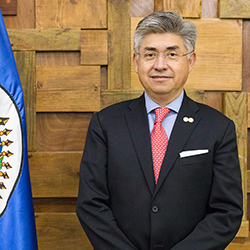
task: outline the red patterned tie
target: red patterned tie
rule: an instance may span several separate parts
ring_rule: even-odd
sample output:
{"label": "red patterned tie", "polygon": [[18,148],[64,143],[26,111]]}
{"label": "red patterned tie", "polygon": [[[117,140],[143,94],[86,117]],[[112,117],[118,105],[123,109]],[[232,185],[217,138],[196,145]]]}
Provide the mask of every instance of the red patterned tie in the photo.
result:
{"label": "red patterned tie", "polygon": [[161,167],[166,150],[167,149],[168,141],[167,135],[163,126],[162,127],[162,122],[166,116],[170,113],[171,110],[166,108],[158,108],[156,109],[155,110],[155,119],[154,126],[151,132],[151,144],[153,160],[154,171],[155,179],[155,183],[157,183]]}

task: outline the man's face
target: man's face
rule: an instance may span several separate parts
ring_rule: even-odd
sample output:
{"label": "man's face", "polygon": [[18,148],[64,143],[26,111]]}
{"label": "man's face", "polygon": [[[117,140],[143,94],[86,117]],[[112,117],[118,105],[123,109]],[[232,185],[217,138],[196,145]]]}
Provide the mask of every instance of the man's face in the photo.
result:
{"label": "man's face", "polygon": [[188,52],[181,37],[177,35],[169,33],[165,33],[161,34],[149,34],[144,39],[139,50],[139,53],[152,52],[157,52],[160,56],[154,60],[145,60],[143,56],[134,54],[133,58],[135,70],[146,92],[150,98],[161,106],[166,105],[176,99],[181,93],[189,73],[192,69],[196,59],[195,53],[191,53],[190,56],[177,57],[177,59],[172,61],[164,58],[163,53],[173,52],[181,55]]}

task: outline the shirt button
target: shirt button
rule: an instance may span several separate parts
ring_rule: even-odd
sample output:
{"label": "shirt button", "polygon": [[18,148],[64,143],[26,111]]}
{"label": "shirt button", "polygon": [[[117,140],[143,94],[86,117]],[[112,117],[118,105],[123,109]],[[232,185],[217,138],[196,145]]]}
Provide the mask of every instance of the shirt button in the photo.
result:
{"label": "shirt button", "polygon": [[159,210],[157,206],[153,206],[152,208],[152,212],[157,213]]}

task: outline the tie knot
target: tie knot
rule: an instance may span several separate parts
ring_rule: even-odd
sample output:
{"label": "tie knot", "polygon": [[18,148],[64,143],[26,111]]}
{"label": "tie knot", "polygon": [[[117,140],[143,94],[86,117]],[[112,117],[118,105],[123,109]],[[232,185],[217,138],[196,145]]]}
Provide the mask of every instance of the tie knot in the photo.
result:
{"label": "tie knot", "polygon": [[162,122],[167,115],[169,114],[171,110],[167,108],[158,108],[156,109],[155,110],[155,123],[162,123]]}

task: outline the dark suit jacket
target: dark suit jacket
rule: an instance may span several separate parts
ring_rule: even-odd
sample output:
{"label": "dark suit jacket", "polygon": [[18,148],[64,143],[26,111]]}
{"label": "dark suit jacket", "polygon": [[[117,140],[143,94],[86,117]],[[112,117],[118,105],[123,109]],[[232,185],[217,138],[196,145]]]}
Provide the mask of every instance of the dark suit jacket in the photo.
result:
{"label": "dark suit jacket", "polygon": [[[145,105],[143,96],[137,99],[116,104],[94,114],[90,124],[80,169],[80,176],[79,193],[77,205],[77,214],[82,225],[95,250],[147,250],[151,249],[166,250],[222,250],[228,245],[235,235],[240,225],[242,216],[242,200],[241,177],[237,151],[235,128],[233,122],[217,111],[205,105],[194,102],[185,95],[171,135],[157,185],[154,184],[154,179],[149,129]],[[180,152],[199,149],[208,150],[207,153],[181,158]],[[184,117],[193,118],[195,122],[183,122]]]}

